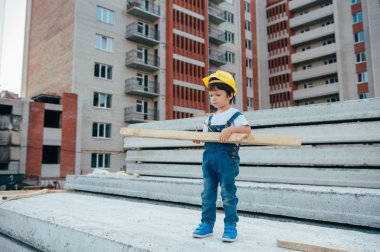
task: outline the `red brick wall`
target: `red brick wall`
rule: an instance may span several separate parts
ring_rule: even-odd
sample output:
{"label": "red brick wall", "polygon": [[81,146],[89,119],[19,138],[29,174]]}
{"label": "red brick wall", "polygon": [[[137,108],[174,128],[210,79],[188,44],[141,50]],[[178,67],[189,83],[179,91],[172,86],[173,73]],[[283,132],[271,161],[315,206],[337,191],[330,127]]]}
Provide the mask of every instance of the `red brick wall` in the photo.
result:
{"label": "red brick wall", "polygon": [[63,108],[62,115],[62,131],[61,150],[60,171],[61,177],[65,177],[70,174],[75,174],[75,160],[76,154],[77,118],[77,95],[72,93],[64,93],[62,99],[62,104]]}
{"label": "red brick wall", "polygon": [[29,106],[29,122],[28,131],[27,146],[26,169],[26,176],[41,176],[42,155],[43,137],[44,113],[45,109],[43,103],[31,102]]}
{"label": "red brick wall", "polygon": [[31,12],[29,46],[29,50],[27,68],[27,78],[26,95],[29,97],[43,93],[54,92],[60,95],[64,92],[71,92],[73,56],[74,21],[75,9],[75,0],[56,0],[52,1],[40,0],[32,0]]}

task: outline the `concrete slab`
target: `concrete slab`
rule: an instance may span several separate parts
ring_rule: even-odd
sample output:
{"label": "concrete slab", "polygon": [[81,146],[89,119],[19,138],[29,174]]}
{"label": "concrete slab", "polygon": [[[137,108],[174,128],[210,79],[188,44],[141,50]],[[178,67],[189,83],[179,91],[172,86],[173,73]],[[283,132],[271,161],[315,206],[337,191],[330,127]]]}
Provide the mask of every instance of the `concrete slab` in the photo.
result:
{"label": "concrete slab", "polygon": [[70,192],[65,193],[49,194],[7,202],[0,205],[0,232],[23,242],[44,251],[90,251],[94,252],[103,251],[215,251],[289,251],[276,247],[276,239],[291,240],[323,246],[337,247],[360,251],[376,251],[380,246],[380,233],[372,230],[346,229],[339,227],[331,227],[289,222],[282,222],[265,219],[241,217],[238,225],[239,239],[236,243],[229,244],[221,242],[221,237],[223,229],[223,213],[218,215],[213,237],[205,239],[195,239],[191,237],[191,232],[199,223],[200,211],[189,209],[130,201],[121,197],[116,198]]}
{"label": "concrete slab", "polygon": [[[239,202],[238,209],[255,213],[262,213],[325,221],[380,228],[380,189],[323,186],[299,185],[268,183],[261,183],[237,181]],[[131,177],[93,175],[94,176],[68,176],[64,187],[69,189],[120,195],[196,205],[201,205],[200,195],[203,189],[202,179],[194,179],[151,177],[143,177],[137,178]],[[219,198],[218,205],[221,206]]]}

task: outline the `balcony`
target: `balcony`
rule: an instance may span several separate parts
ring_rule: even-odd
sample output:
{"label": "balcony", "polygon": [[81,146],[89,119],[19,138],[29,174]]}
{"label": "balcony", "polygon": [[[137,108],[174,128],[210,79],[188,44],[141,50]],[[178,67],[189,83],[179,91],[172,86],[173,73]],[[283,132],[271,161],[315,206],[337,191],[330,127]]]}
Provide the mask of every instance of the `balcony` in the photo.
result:
{"label": "balcony", "polygon": [[159,83],[157,83],[153,81],[148,81],[147,85],[143,85],[141,80],[137,77],[132,77],[125,80],[125,93],[128,94],[138,96],[147,97],[151,98],[159,96]]}
{"label": "balcony", "polygon": [[290,28],[294,28],[303,25],[308,25],[317,22],[330,16],[333,16],[333,5],[329,5],[319,9],[315,10],[303,15],[300,15],[290,19],[289,22]]}
{"label": "balcony", "polygon": [[19,131],[20,129],[21,120],[21,116],[17,115],[0,115],[0,130],[8,130]]}
{"label": "balcony", "polygon": [[289,1],[289,10],[292,11],[297,11],[299,9],[309,7],[315,5],[316,5],[321,1],[319,0],[291,0],[293,1]]}
{"label": "balcony", "polygon": [[292,78],[293,76],[293,81],[296,82],[303,80],[312,79],[325,76],[330,75],[337,73],[337,63],[333,63],[333,64],[324,65],[316,67],[306,70],[301,70],[294,72],[293,71]]}
{"label": "balcony", "polygon": [[0,146],[0,164],[7,164],[12,161],[19,161],[20,159],[20,147],[18,146]]}
{"label": "balcony", "polygon": [[215,4],[219,4],[225,1],[223,0],[208,0],[211,2]]}
{"label": "balcony", "polygon": [[224,12],[221,10],[217,8],[209,6],[208,9],[208,11],[209,21],[216,24],[220,24],[224,22],[225,22],[224,16]]}
{"label": "balcony", "polygon": [[21,136],[20,132],[13,131],[9,130],[4,130],[0,131],[0,146],[16,145],[20,145],[21,143]]}
{"label": "balcony", "polygon": [[147,121],[155,120],[159,120],[158,113],[158,111],[153,109],[148,109],[148,112],[146,113],[140,112],[136,112],[136,108],[134,107],[127,107],[125,108],[124,121],[127,123],[139,123]]}
{"label": "balcony", "polygon": [[334,24],[331,24],[326,26],[311,30],[307,32],[295,35],[290,38],[290,42],[292,46],[296,46],[295,45],[313,41],[316,40],[332,35],[335,33],[335,28]]}
{"label": "balcony", "polygon": [[227,42],[225,37],[225,33],[224,32],[214,28],[209,27],[209,42],[215,44],[215,45],[219,45],[223,44]]}
{"label": "balcony", "polygon": [[141,19],[143,19],[147,20],[151,22],[158,20],[160,17],[160,6],[156,4],[153,3],[156,1],[138,0],[128,0],[127,5],[127,13],[128,13],[137,17]]}
{"label": "balcony", "polygon": [[137,23],[130,23],[126,28],[126,39],[142,44],[149,46],[153,46],[157,45],[160,41],[159,35],[159,31],[152,27],[148,28],[145,27],[145,23],[144,25],[140,25]]}
{"label": "balcony", "polygon": [[209,59],[210,65],[219,67],[220,66],[224,65],[228,62],[226,62],[225,54],[216,50],[212,49],[209,49]]}
{"label": "balcony", "polygon": [[304,51],[296,53],[291,55],[291,62],[294,64],[300,63],[305,61],[309,61],[314,59],[318,59],[329,55],[334,54],[337,52],[336,46],[335,42],[334,44],[330,44],[325,46],[322,46]]}
{"label": "balcony", "polygon": [[126,66],[129,67],[139,70],[147,71],[149,72],[153,72],[159,70],[159,57],[155,55],[146,53],[144,53],[141,51],[134,49],[132,50],[127,52],[126,55]]}
{"label": "balcony", "polygon": [[296,90],[295,89],[293,93],[294,97],[294,100],[301,100],[308,99],[325,96],[331,95],[340,93],[339,92],[339,84],[337,83],[332,83],[334,84],[322,85],[310,88]]}

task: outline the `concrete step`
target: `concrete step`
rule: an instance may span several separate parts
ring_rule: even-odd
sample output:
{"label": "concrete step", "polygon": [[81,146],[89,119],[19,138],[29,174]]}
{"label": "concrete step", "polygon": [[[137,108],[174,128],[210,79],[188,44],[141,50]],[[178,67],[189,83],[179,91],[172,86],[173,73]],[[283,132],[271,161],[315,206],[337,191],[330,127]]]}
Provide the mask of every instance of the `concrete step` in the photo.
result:
{"label": "concrete step", "polygon": [[[192,230],[198,225],[201,211],[133,201],[121,197],[107,196],[76,192],[66,193],[54,193],[0,203],[0,233],[10,237],[43,251],[84,251],[98,252],[113,251],[205,251],[289,251],[276,247],[276,239],[289,240],[325,246],[343,248],[360,251],[376,251],[380,246],[380,232],[359,229],[349,229],[301,223],[279,221],[264,219],[241,217],[238,225],[239,237],[237,242],[230,244],[222,243],[221,238],[223,230],[223,214],[218,213],[213,237],[205,239],[195,239],[191,237]],[[125,184],[130,184],[124,179],[117,179]],[[3,243],[0,243],[0,250],[2,251]],[[7,243],[11,248],[13,244]]]}
{"label": "concrete step", "polygon": [[[237,209],[254,213],[261,213],[324,221],[371,227],[380,228],[380,189],[344,187],[301,185],[266,183],[261,183],[237,181],[239,202]],[[201,204],[201,194],[203,187],[201,179],[170,178],[158,177],[144,177],[136,178],[131,176],[103,175],[92,175],[90,176],[68,176],[65,185],[66,189],[78,190],[135,197],[197,205]],[[221,202],[218,198],[218,206],[221,206]]]}

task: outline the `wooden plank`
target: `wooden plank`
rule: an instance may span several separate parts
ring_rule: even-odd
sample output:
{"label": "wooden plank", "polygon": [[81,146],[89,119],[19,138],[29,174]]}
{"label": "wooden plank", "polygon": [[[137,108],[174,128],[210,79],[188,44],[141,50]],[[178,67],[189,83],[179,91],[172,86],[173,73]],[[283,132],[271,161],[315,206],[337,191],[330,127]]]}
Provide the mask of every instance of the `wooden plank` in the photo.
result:
{"label": "wooden plank", "polygon": [[292,241],[281,240],[277,240],[277,245],[278,247],[307,252],[354,252],[353,250],[349,250],[340,248],[336,248],[311,244],[304,243]]}
{"label": "wooden plank", "polygon": [[[252,131],[256,134],[266,134],[273,135],[280,134],[292,136],[302,136],[302,144],[306,144],[347,143],[365,143],[380,142],[380,121],[374,121],[372,122],[357,122],[333,124],[312,125],[277,127],[257,129]],[[160,139],[133,137],[129,137],[125,139],[124,148],[128,149],[141,148],[179,147],[199,147],[199,144],[195,144],[190,141]]]}
{"label": "wooden plank", "polygon": [[[312,147],[308,146],[296,147],[276,147],[270,146],[246,147],[242,147],[239,152],[240,158],[240,164],[256,166],[262,165],[309,166],[338,166],[361,167],[380,167],[380,145],[359,146],[353,146],[339,145],[337,146],[326,146]],[[166,150],[151,150],[127,151],[126,161],[162,163],[196,163],[200,164],[202,161],[202,156],[203,150],[176,150],[168,149]]]}
{"label": "wooden plank", "polygon": [[[373,99],[354,100],[325,104],[317,104],[305,106],[300,106],[262,110],[245,112],[243,113],[252,127],[266,127],[276,125],[314,124],[319,124],[322,122],[339,122],[368,119],[374,119],[379,120],[380,116],[380,98],[371,98]],[[202,130],[206,116],[201,116],[192,118],[174,120],[158,121],[147,123],[132,124],[128,127],[132,128],[159,129],[176,130]]]}
{"label": "wooden plank", "polygon": [[[150,138],[168,139],[185,140],[197,140],[205,142],[219,142],[220,133],[208,132],[193,132],[185,131],[163,130],[156,130],[133,128],[122,128],[119,133],[124,136],[134,136]],[[300,146],[303,138],[296,136],[256,135],[250,134],[232,134],[227,141],[230,143],[246,144],[267,145],[295,146]]]}
{"label": "wooden plank", "polygon": [[27,198],[44,194],[48,193],[65,192],[67,191],[65,190],[56,190],[42,189],[44,190],[33,191],[26,193],[13,195],[11,196],[3,196],[1,199],[5,201],[1,203],[3,203],[6,201],[14,200],[18,199]]}
{"label": "wooden plank", "polygon": [[[311,185],[334,186],[340,186],[364,188],[375,188],[380,189],[380,169],[350,168],[332,168],[294,167],[288,167],[280,166],[276,167],[254,166],[240,166],[237,181],[261,182],[266,183],[279,183],[294,184]],[[181,164],[139,163],[127,163],[126,167],[128,173],[134,173],[146,176],[168,177],[185,178],[202,178],[202,169],[201,164],[196,165],[190,164]]]}

